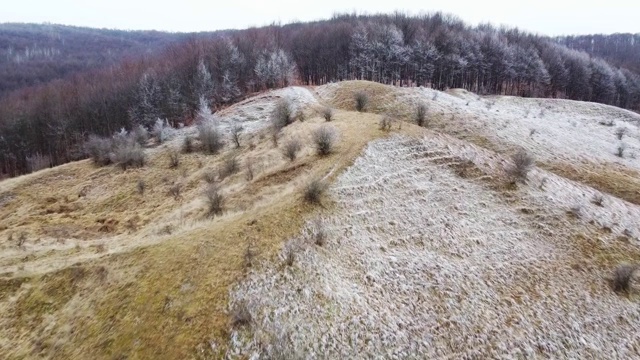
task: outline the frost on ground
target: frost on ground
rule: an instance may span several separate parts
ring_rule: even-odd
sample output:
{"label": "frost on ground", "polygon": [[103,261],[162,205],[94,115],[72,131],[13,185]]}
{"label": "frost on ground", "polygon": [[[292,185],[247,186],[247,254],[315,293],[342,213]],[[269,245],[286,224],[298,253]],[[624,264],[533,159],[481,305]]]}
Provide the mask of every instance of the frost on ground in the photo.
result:
{"label": "frost on ground", "polygon": [[[601,270],[578,252],[569,238],[584,225],[560,218],[566,208],[588,188],[535,169],[528,184],[508,196],[486,184],[501,169],[500,159],[481,150],[440,135],[419,141],[397,136],[370,143],[364,154],[337,181],[330,191],[338,209],[324,220],[330,235],[324,247],[315,246],[307,233],[286,246],[297,250],[293,265],[273,264],[257,269],[231,292],[231,310],[248,309],[252,325],[235,329],[231,336],[229,357],[270,358],[566,358],[627,358],[640,356],[640,310],[636,303],[612,293]],[[638,207],[607,196],[611,207],[584,211],[590,217],[638,215]],[[455,169],[469,160],[479,169],[461,175]],[[549,193],[537,184],[548,177]]]}

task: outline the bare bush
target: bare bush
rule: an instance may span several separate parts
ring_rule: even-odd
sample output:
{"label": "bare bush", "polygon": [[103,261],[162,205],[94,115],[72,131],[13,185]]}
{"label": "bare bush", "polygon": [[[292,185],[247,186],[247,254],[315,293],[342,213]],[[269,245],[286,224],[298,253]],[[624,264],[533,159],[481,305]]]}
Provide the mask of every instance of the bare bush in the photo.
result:
{"label": "bare bush", "polygon": [[182,151],[185,153],[192,153],[194,150],[194,145],[192,136],[186,135],[183,140]]}
{"label": "bare bush", "polygon": [[169,188],[169,194],[174,197],[175,200],[179,200],[181,197],[182,186],[181,184],[176,182]]}
{"label": "bare bush", "polygon": [[592,199],[592,203],[600,207],[603,207],[604,205],[604,197],[603,195],[598,193],[599,194],[594,194],[593,198]]}
{"label": "bare bush", "polygon": [[360,91],[355,94],[354,100],[355,98],[355,106],[357,111],[362,112],[366,110],[369,101],[369,97],[364,91]]}
{"label": "bare bush", "polygon": [[533,157],[529,155],[526,151],[521,149],[517,152],[511,156],[512,164],[507,170],[509,176],[515,181],[521,181],[523,182],[527,180],[528,174],[532,167],[533,167],[534,161]]}
{"label": "bare bush", "polygon": [[239,162],[237,158],[238,157],[232,156],[226,158],[223,162],[221,167],[219,171],[219,176],[221,180],[222,180],[229,176],[238,172],[240,168]]}
{"label": "bare bush", "polygon": [[311,237],[314,243],[318,246],[323,246],[327,243],[328,234],[326,230],[325,223],[319,218],[312,223],[310,230],[311,230]]}
{"label": "bare bush", "polygon": [[326,190],[327,186],[323,180],[319,179],[314,179],[308,183],[305,187],[303,192],[304,200],[309,203],[314,204],[321,204],[322,197]]}
{"label": "bare bush", "polygon": [[103,166],[111,164],[111,159],[110,155],[112,147],[112,143],[111,139],[99,137],[100,136],[91,135],[85,144],[85,149],[88,154],[96,165]]}
{"label": "bare bush", "polygon": [[169,167],[173,169],[179,167],[180,163],[180,157],[178,152],[174,150],[171,150],[169,153]]}
{"label": "bare bush", "polygon": [[143,148],[137,143],[133,141],[127,141],[118,145],[114,145],[115,147],[110,155],[112,163],[119,165],[123,170],[134,167],[140,167],[144,166],[146,160],[146,156]]}
{"label": "bare bush", "polygon": [[623,127],[619,127],[615,130],[615,134],[618,140],[622,140],[624,136],[627,132],[627,128]]}
{"label": "bare bush", "polygon": [[198,136],[202,146],[204,152],[210,154],[216,154],[222,149],[224,145],[223,136],[215,124],[211,121],[207,121],[198,125]]}
{"label": "bare bush", "polygon": [[224,198],[219,189],[215,184],[210,184],[205,190],[204,194],[208,207],[208,216],[217,216],[222,214],[224,209]]}
{"label": "bare bush", "polygon": [[291,103],[288,99],[280,99],[276,104],[273,111],[271,115],[271,122],[273,129],[277,132],[292,123],[294,119],[293,114]]}
{"label": "bare bush", "polygon": [[427,106],[424,104],[419,104],[416,110],[415,119],[417,125],[421,127],[425,127],[428,126],[427,113]]}
{"label": "bare bush", "polygon": [[253,158],[250,157],[245,160],[245,171],[246,175],[245,177],[247,181],[249,181],[253,180],[256,171],[254,162]]}
{"label": "bare bush", "polygon": [[282,152],[285,157],[291,161],[295,160],[297,156],[297,153],[301,150],[302,146],[300,141],[297,139],[289,139],[284,145],[282,149]]}
{"label": "bare bush", "polygon": [[293,239],[286,242],[283,248],[283,256],[285,265],[289,267],[294,265],[297,255],[298,250],[299,252],[299,247],[295,239]]}
{"label": "bare bush", "polygon": [[240,147],[240,135],[241,133],[244,129],[241,125],[237,124],[232,127],[231,132],[232,141],[233,141],[237,149]]}
{"label": "bare bush", "polygon": [[146,188],[146,184],[141,178],[137,183],[137,190],[140,195],[144,195],[144,193]]}
{"label": "bare bush", "polygon": [[323,156],[329,155],[333,150],[336,141],[338,137],[337,131],[334,127],[323,125],[313,131],[312,136],[313,141],[315,145],[318,155]]}
{"label": "bare bush", "polygon": [[324,107],[323,109],[322,107],[321,113],[324,118],[327,122],[330,122],[332,120],[333,116],[333,109],[329,107]]}
{"label": "bare bush", "polygon": [[236,328],[241,327],[249,326],[251,324],[252,318],[247,302],[241,302],[236,304],[231,310],[231,325]]}
{"label": "bare bush", "polygon": [[152,134],[157,140],[161,144],[165,142],[170,139],[173,134],[173,130],[169,124],[167,120],[163,120],[158,118],[154,124],[152,130]]}
{"label": "bare bush", "polygon": [[390,131],[393,123],[393,121],[392,117],[386,114],[384,116],[383,114],[379,122],[379,129],[385,131]]}
{"label": "bare bush", "polygon": [[613,275],[612,282],[612,287],[615,292],[621,292],[628,293],[631,286],[631,282],[634,272],[639,268],[635,265],[623,264],[615,268]]}
{"label": "bare bush", "polygon": [[208,183],[208,184],[212,184],[216,182],[217,176],[217,175],[214,171],[210,169],[206,169],[204,172],[202,177],[204,181]]}
{"label": "bare bush", "polygon": [[624,143],[620,143],[622,144],[619,144],[616,150],[615,155],[621,158],[625,157],[624,156],[624,153],[626,149],[626,145]]}

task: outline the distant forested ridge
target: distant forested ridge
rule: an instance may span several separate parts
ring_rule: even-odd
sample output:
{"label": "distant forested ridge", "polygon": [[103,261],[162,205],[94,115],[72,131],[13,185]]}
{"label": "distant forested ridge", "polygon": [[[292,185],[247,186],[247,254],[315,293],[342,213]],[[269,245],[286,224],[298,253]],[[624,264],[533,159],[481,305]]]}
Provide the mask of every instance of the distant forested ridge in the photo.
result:
{"label": "distant forested ridge", "polygon": [[628,69],[636,73],[640,73],[640,33],[633,34],[627,33],[617,33],[609,35],[595,35],[565,36],[557,38],[558,42],[572,49],[584,51],[593,56],[600,57],[608,61],[611,65]]}
{"label": "distant forested ridge", "polygon": [[53,165],[84,157],[81,146],[90,134],[109,135],[123,128],[130,129],[138,125],[150,127],[159,119],[177,127],[180,123],[190,123],[203,101],[214,110],[232,103],[252,92],[295,84],[318,85],[333,81],[361,79],[402,86],[426,86],[438,89],[462,88],[479,93],[562,98],[598,102],[640,111],[640,77],[622,58],[616,63],[563,45],[556,39],[531,34],[514,29],[500,29],[487,25],[471,27],[454,17],[439,13],[417,16],[396,13],[391,15],[338,15],[327,21],[276,25],[188,37],[183,41],[171,43],[159,54],[127,59],[110,65],[12,92],[0,99],[0,174],[11,176],[35,170],[44,164]]}

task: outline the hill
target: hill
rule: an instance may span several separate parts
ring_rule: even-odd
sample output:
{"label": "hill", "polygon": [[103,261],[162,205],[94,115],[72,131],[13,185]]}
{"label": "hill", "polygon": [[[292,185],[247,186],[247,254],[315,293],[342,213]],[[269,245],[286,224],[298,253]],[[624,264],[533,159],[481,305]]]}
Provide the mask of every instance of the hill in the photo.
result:
{"label": "hill", "polygon": [[[217,156],[201,153],[197,127],[179,128],[166,143],[146,142],[147,165],[139,168],[98,167],[86,159],[0,182],[1,295],[0,300],[0,353],[4,358],[43,357],[52,358],[211,358],[426,357],[635,357],[638,289],[634,279],[629,294],[616,294],[607,282],[616,265],[639,262],[640,164],[636,158],[640,145],[637,114],[615,107],[578,101],[478,95],[461,89],[398,88],[365,81],[348,81],[313,87],[291,87],[262,93],[217,112],[215,121],[228,143]],[[281,99],[289,99],[298,120],[283,128],[274,139],[270,120]],[[524,180],[515,182],[509,177],[513,155],[519,148],[534,156],[535,164]],[[313,132],[327,126],[340,134],[331,154],[322,157],[316,153]],[[224,214],[207,216],[207,178],[225,198]],[[305,201],[305,187],[317,178],[329,187],[319,204]],[[172,167],[171,154],[184,146],[186,137],[193,137],[195,152],[180,154],[178,167]],[[303,148],[292,162],[282,155],[283,149],[296,138]],[[427,106],[426,127],[418,127],[413,120],[418,105]],[[369,100],[365,113],[354,110],[356,93],[365,93]],[[239,149],[232,145],[231,129],[242,124]],[[240,166],[238,173],[224,171],[233,158]],[[325,105],[335,109],[330,123],[323,118]]]}
{"label": "hill", "polygon": [[599,57],[605,59],[610,63],[618,67],[625,68],[636,73],[640,73],[640,33],[635,34],[625,33],[618,33],[609,35],[600,34],[573,36],[564,36],[557,39],[558,42],[570,48],[586,52],[595,57]]}
{"label": "hill", "polygon": [[57,79],[61,79],[76,73],[117,64],[129,57],[151,56],[170,44],[182,41],[188,38],[188,34],[176,34],[154,31],[127,31],[78,27],[49,24],[31,24],[5,23],[0,25],[0,97],[18,89],[45,83]]}

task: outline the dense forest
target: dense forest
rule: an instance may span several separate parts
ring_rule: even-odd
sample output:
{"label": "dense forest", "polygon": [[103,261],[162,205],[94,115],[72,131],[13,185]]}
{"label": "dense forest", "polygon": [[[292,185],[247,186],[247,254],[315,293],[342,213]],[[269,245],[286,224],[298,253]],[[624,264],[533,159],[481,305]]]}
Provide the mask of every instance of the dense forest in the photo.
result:
{"label": "dense forest", "polygon": [[640,74],[640,33],[635,34],[623,33],[617,33],[609,35],[599,35],[565,36],[557,38],[558,42],[572,49],[584,51],[593,56],[600,57],[606,60],[611,64],[615,66],[625,68]]}
{"label": "dense forest", "polygon": [[203,100],[214,110],[253,92],[297,83],[314,85],[343,80],[362,79],[400,86],[429,86],[437,89],[462,88],[479,93],[564,98],[605,103],[640,111],[640,77],[628,68],[614,66],[602,59],[560,44],[556,39],[529,34],[516,29],[496,28],[489,25],[470,27],[455,17],[441,14],[410,16],[397,13],[390,15],[338,15],[327,21],[269,26],[196,37],[170,45],[159,55],[130,59],[99,69],[81,73],[41,85],[13,92],[0,99],[0,174],[12,176],[83,157],[82,144],[91,134],[110,135],[119,130],[142,126],[149,128],[159,119],[173,126],[191,123]]}
{"label": "dense forest", "polygon": [[127,31],[89,28],[47,24],[29,24],[8,23],[0,25],[0,97],[13,90],[62,78],[79,71],[83,71],[115,64],[128,57],[144,54],[151,55],[172,43],[183,40],[189,35],[149,31]]}

